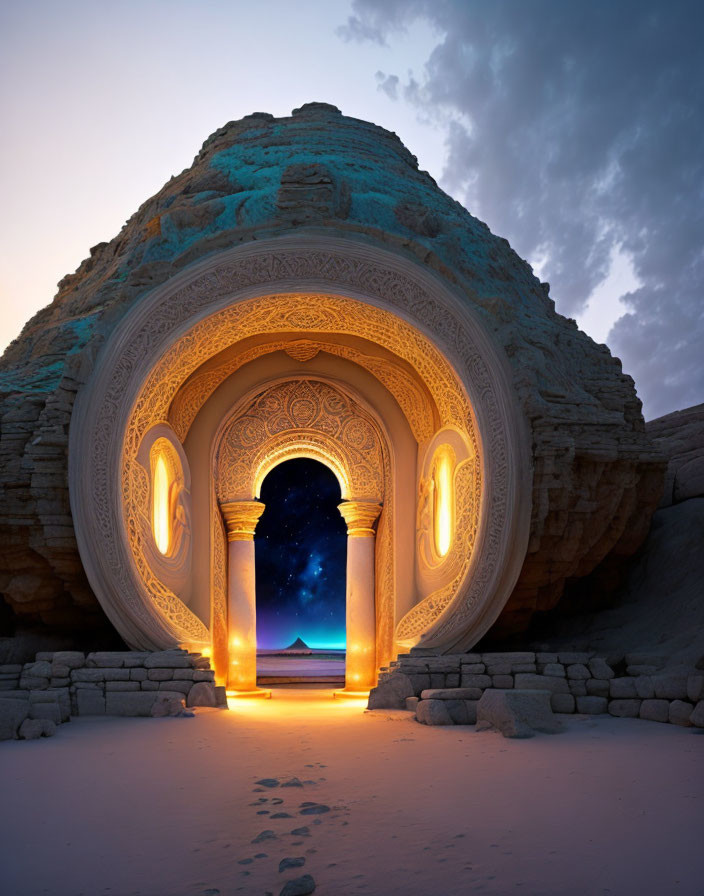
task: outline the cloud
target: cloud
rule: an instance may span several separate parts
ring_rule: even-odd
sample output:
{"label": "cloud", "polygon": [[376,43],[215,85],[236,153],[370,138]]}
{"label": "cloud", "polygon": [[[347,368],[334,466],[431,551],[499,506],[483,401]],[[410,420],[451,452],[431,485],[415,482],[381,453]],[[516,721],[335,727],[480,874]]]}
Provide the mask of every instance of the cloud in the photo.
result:
{"label": "cloud", "polygon": [[347,42],[363,42],[368,41],[379,44],[381,46],[386,46],[386,41],[380,29],[374,27],[364,23],[355,16],[350,16],[346,24],[339,27],[336,30],[337,35]]}
{"label": "cloud", "polygon": [[559,311],[573,317],[583,312],[593,291],[607,277],[615,251],[628,257],[640,287],[620,298],[628,311],[613,327],[607,341],[636,381],[648,418],[704,399],[704,324],[702,287],[704,278],[704,6],[697,0],[621,0],[617,3],[562,3],[552,0],[355,0],[347,27],[351,39],[393,43],[393,36],[421,18],[439,35],[434,49],[402,85],[386,73],[380,88],[413,104],[424,117],[434,117],[445,127],[447,156],[442,185],[500,234],[550,282]]}
{"label": "cloud", "polygon": [[376,76],[375,75],[378,84],[377,89],[385,93],[391,100],[396,101],[398,98],[398,93],[399,77],[395,75],[387,75],[381,71],[377,71]]}

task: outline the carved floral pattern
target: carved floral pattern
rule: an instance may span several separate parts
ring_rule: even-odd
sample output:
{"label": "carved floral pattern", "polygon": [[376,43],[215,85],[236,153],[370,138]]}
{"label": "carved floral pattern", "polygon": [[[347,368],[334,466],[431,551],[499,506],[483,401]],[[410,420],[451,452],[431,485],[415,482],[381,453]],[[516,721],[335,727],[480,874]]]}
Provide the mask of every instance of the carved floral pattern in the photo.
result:
{"label": "carved floral pattern", "polygon": [[228,420],[221,433],[215,455],[216,489],[220,504],[251,498],[266,469],[286,458],[307,449],[318,457],[332,461],[334,470],[343,477],[342,489],[357,498],[383,501],[384,491],[381,436],[371,416],[343,392],[322,381],[300,379],[281,383],[263,390]]}
{"label": "carved floral pattern", "polygon": [[184,440],[199,410],[220,384],[240,368],[267,353],[283,350],[296,360],[304,362],[314,357],[321,351],[348,359],[369,371],[382,383],[395,398],[408,421],[415,438],[420,443],[430,438],[435,431],[434,418],[434,406],[425,390],[415,378],[399,364],[388,358],[379,358],[351,346],[323,341],[299,340],[293,341],[279,340],[262,345],[258,345],[229,358],[218,365],[196,373],[186,382],[175,397],[169,410],[169,421],[180,439]]}

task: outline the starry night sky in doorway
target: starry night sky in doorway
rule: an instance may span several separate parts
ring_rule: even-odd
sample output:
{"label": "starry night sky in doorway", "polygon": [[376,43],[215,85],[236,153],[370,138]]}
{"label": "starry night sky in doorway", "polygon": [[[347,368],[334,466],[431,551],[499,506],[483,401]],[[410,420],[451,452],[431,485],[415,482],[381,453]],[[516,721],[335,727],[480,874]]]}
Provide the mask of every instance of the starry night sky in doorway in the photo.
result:
{"label": "starry night sky in doorway", "polygon": [[273,649],[285,647],[300,637],[312,648],[343,648],[345,644],[346,526],[337,508],[341,500],[339,483],[331,471],[318,461],[301,458],[284,462],[273,469],[263,482],[260,496],[266,508],[257,525],[255,537],[257,612],[257,643],[259,648]]}

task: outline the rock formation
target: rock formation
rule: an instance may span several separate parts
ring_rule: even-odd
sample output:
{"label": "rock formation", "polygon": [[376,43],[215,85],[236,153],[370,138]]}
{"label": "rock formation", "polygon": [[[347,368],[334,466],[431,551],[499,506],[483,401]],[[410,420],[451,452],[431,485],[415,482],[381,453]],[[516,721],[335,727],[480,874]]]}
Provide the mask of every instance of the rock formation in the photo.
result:
{"label": "rock formation", "polygon": [[[647,423],[645,429],[668,460],[665,491],[660,506],[653,517],[650,532],[638,552],[619,567],[619,584],[614,593],[604,594],[603,608],[597,612],[583,612],[565,617],[560,606],[545,618],[535,635],[535,643],[542,649],[572,648],[597,650],[610,654],[644,651],[666,656],[672,665],[704,663],[704,554],[701,547],[704,539],[704,404],[687,409],[678,411]],[[604,581],[603,569],[598,569],[586,588],[597,590],[596,580]]]}
{"label": "rock formation", "polygon": [[[498,634],[524,629],[535,611],[550,609],[560,600],[566,581],[586,575],[609,554],[627,557],[644,539],[662,490],[663,462],[647,435],[633,383],[605,345],[597,345],[571,321],[556,313],[547,283],[541,283],[507,243],[442,192],[395,135],[369,123],[344,116],[333,106],[311,102],[281,120],[260,112],[227,124],[207,139],[190,168],[175,177],[142,205],[113,240],[95,245],[77,271],[61,280],[55,300],[32,318],[5,353],[0,364],[0,528],[3,546],[0,592],[16,616],[60,627],[87,627],[104,619],[87,581],[76,546],[67,481],[67,443],[74,398],[90,377],[97,354],[121,318],[152,289],[204,256],[238,244],[297,232],[349,237],[417,259],[461,293],[503,351],[526,423],[533,459],[531,539],[520,577],[497,625]],[[684,465],[669,484],[678,495],[694,474]]]}
{"label": "rock formation", "polygon": [[704,497],[704,403],[687,409],[677,411],[651,421],[646,424],[646,431],[654,443],[665,455],[668,459],[663,495],[660,506],[664,507],[679,503],[693,497]]}

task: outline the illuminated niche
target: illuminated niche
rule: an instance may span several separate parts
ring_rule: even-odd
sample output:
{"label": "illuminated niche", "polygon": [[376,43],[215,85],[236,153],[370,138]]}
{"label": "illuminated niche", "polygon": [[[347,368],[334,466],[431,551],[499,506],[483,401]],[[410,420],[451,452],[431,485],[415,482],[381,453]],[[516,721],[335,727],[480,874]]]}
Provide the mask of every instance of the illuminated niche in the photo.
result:
{"label": "illuminated niche", "polygon": [[190,579],[192,556],[190,474],[187,458],[173,432],[167,425],[159,424],[147,432],[137,457],[144,474],[144,488],[140,530],[144,547],[143,557],[155,579],[155,590],[168,588],[186,603],[190,600]]}
{"label": "illuminated niche", "polygon": [[186,519],[181,499],[184,481],[180,458],[167,438],[159,438],[153,444],[150,451],[151,489],[151,530],[155,546],[162,557],[170,558],[178,553]]}
{"label": "illuminated niche", "polygon": [[168,555],[172,539],[171,512],[169,493],[169,477],[167,465],[163,452],[158,452],[154,466],[153,484],[152,519],[153,533],[157,547],[161,554]]}
{"label": "illuminated niche", "polygon": [[469,554],[465,525],[467,510],[471,510],[470,492],[474,467],[472,450],[465,435],[456,428],[446,427],[437,432],[425,452],[418,483],[417,536],[418,582],[420,593],[431,593],[453,579],[458,573]]}
{"label": "illuminated niche", "polygon": [[453,472],[455,464],[455,457],[452,449],[449,445],[443,444],[437,450],[431,473],[433,501],[433,537],[435,552],[439,559],[444,559],[450,549],[454,533],[454,505]]}

